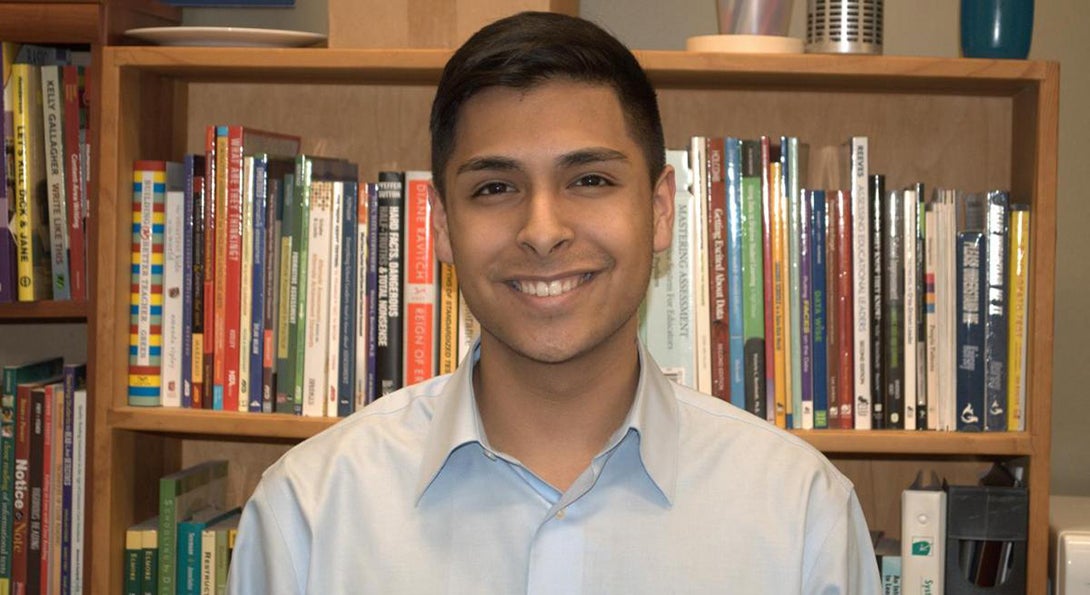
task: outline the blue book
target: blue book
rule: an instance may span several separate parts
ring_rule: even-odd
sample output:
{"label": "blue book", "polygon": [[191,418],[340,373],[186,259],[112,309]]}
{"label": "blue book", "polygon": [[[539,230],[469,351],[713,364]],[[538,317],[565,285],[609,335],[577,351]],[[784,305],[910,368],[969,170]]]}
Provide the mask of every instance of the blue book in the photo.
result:
{"label": "blue book", "polygon": [[355,410],[356,345],[356,309],[357,299],[366,297],[357,295],[357,281],[358,267],[357,263],[358,207],[358,183],[354,181],[344,181],[343,187],[341,258],[342,268],[340,288],[330,288],[332,291],[341,291],[340,315],[339,359],[337,385],[337,417],[346,417]]}
{"label": "blue book", "polygon": [[986,204],[984,195],[978,194],[960,195],[956,205],[957,217],[956,256],[956,314],[957,318],[956,343],[957,364],[956,383],[956,403],[957,431],[981,431],[984,427],[984,373],[983,360],[984,338],[983,318],[985,313],[986,282],[985,278],[986,246],[984,238]]}
{"label": "blue book", "polygon": [[266,244],[268,239],[266,235],[268,199],[268,172],[269,158],[267,154],[256,154],[253,159],[253,233],[252,285],[250,342],[249,397],[248,412],[262,412],[263,401],[264,357],[264,340],[266,300],[272,297],[266,292],[267,266]]}
{"label": "blue book", "polygon": [[739,139],[727,137],[724,144],[725,149],[727,234],[728,318],[730,359],[729,364],[729,386],[730,402],[740,408],[745,408],[744,373],[744,339],[743,316],[742,276],[741,217],[742,202],[741,169],[741,143]]}
{"label": "blue book", "polygon": [[208,526],[241,514],[241,508],[235,508],[225,511],[212,507],[208,507],[195,512],[191,517],[178,523],[177,528],[177,561],[175,591],[176,595],[200,595],[200,568],[202,541],[202,532]]}
{"label": "blue book", "polygon": [[812,233],[813,223],[811,215],[810,196],[808,191],[801,191],[798,200],[798,254],[800,318],[799,323],[799,355],[800,373],[799,382],[795,389],[800,397],[801,429],[813,429],[813,311],[812,251],[813,247]]}
{"label": "blue book", "polygon": [[1007,431],[1007,392],[1008,298],[1007,287],[1008,281],[1009,195],[1003,191],[990,191],[986,197],[985,294],[983,361],[985,398],[985,420],[984,429],[988,431]]}
{"label": "blue book", "polygon": [[828,428],[828,377],[827,310],[828,306],[826,287],[826,208],[825,191],[808,191],[812,231],[811,267],[810,276],[812,285],[811,294],[812,322],[812,381],[814,428]]}

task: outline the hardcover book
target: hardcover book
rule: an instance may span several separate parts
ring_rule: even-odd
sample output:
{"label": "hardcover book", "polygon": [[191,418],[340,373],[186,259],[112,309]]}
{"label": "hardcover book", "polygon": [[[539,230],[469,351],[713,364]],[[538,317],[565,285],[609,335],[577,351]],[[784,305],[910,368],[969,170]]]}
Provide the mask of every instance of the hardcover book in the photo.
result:
{"label": "hardcover book", "polygon": [[198,510],[208,507],[217,507],[222,509],[225,505],[228,464],[226,460],[210,460],[162,477],[159,481],[159,520],[158,533],[160,553],[158,595],[174,595],[178,590],[177,580],[178,540],[178,523],[188,518]]}

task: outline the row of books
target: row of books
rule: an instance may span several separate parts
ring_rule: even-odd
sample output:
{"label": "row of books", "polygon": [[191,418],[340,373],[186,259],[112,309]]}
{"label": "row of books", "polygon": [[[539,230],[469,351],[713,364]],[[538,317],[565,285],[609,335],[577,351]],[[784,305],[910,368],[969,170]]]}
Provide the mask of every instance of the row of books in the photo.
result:
{"label": "row of books", "polygon": [[131,526],[126,530],[124,565],[124,594],[129,595],[221,595],[226,592],[227,574],[242,509],[225,505],[228,464],[222,460],[213,460],[191,466],[161,478],[159,484],[159,513]]}
{"label": "row of books", "polygon": [[17,364],[5,364],[2,368],[0,446],[0,593],[42,593],[77,594],[83,592],[88,399],[85,364],[66,364],[59,358]]}
{"label": "row of books", "polygon": [[885,176],[868,172],[868,138],[854,136],[843,150],[845,176],[841,190],[807,188],[807,146],[794,137],[745,139],[695,136],[688,150],[668,150],[668,160],[678,175],[673,248],[657,256],[640,328],[656,360],[675,380],[724,399],[785,428],[1024,430],[1030,213],[1025,205],[1011,203],[1007,191],[969,193],[940,188],[928,193],[921,182],[887,191]]}
{"label": "row of books", "polygon": [[129,404],[137,406],[160,406],[300,414],[310,416],[344,416],[383,394],[453,369],[474,338],[473,316],[460,304],[454,268],[437,264],[432,246],[430,215],[430,175],[426,172],[381,171],[378,182],[359,184],[356,166],[344,160],[298,154],[299,138],[237,126],[208,127],[205,155],[187,155],[183,162],[143,161],[134,162],[133,239]]}
{"label": "row of books", "polygon": [[90,183],[89,98],[86,71],[90,62],[90,52],[54,47],[0,42],[0,59],[3,63],[3,96],[0,100],[0,130],[4,143],[4,158],[0,163],[0,302],[51,300],[86,300],[89,294],[87,268],[87,235],[85,231]]}

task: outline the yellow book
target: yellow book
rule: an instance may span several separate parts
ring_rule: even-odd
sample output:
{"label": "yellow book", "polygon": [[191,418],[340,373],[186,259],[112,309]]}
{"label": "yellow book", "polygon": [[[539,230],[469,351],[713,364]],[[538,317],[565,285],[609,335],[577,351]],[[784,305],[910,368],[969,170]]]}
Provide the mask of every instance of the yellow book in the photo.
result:
{"label": "yellow book", "polygon": [[772,254],[773,293],[774,389],[775,423],[779,428],[785,428],[790,398],[787,380],[789,350],[787,346],[787,268],[785,200],[782,185],[782,167],[779,162],[769,163],[769,173],[771,204],[770,222]]}
{"label": "yellow book", "polygon": [[457,276],[454,265],[446,263],[440,263],[440,325],[438,374],[448,374],[453,372],[458,364],[458,328],[459,296]]}
{"label": "yellow book", "polygon": [[1027,327],[1030,251],[1029,232],[1030,214],[1026,205],[1012,205],[1010,212],[1009,284],[1008,348],[1008,416],[1007,425],[1009,431],[1025,431],[1025,426],[1027,345],[1028,347]]}
{"label": "yellow book", "polygon": [[43,145],[40,67],[35,65],[12,63],[9,83],[12,103],[14,166],[13,170],[15,215],[12,228],[16,246],[17,297],[19,301],[46,300],[52,298],[51,277],[51,262],[49,254],[49,238]]}

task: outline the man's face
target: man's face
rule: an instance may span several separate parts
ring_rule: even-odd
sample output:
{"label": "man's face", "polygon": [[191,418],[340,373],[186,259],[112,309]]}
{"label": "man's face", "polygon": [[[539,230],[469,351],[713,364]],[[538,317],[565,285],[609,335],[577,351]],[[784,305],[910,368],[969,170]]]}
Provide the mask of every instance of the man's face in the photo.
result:
{"label": "man's face", "polygon": [[496,87],[473,96],[461,109],[452,155],[444,174],[447,196],[433,202],[438,258],[456,265],[462,293],[482,326],[482,341],[536,362],[559,363],[587,354],[610,341],[635,340],[637,311],[648,285],[652,255],[669,247],[673,217],[674,177],[669,167],[651,188],[648,167],[639,145],[629,135],[617,96],[608,86],[552,80],[525,91]]}

